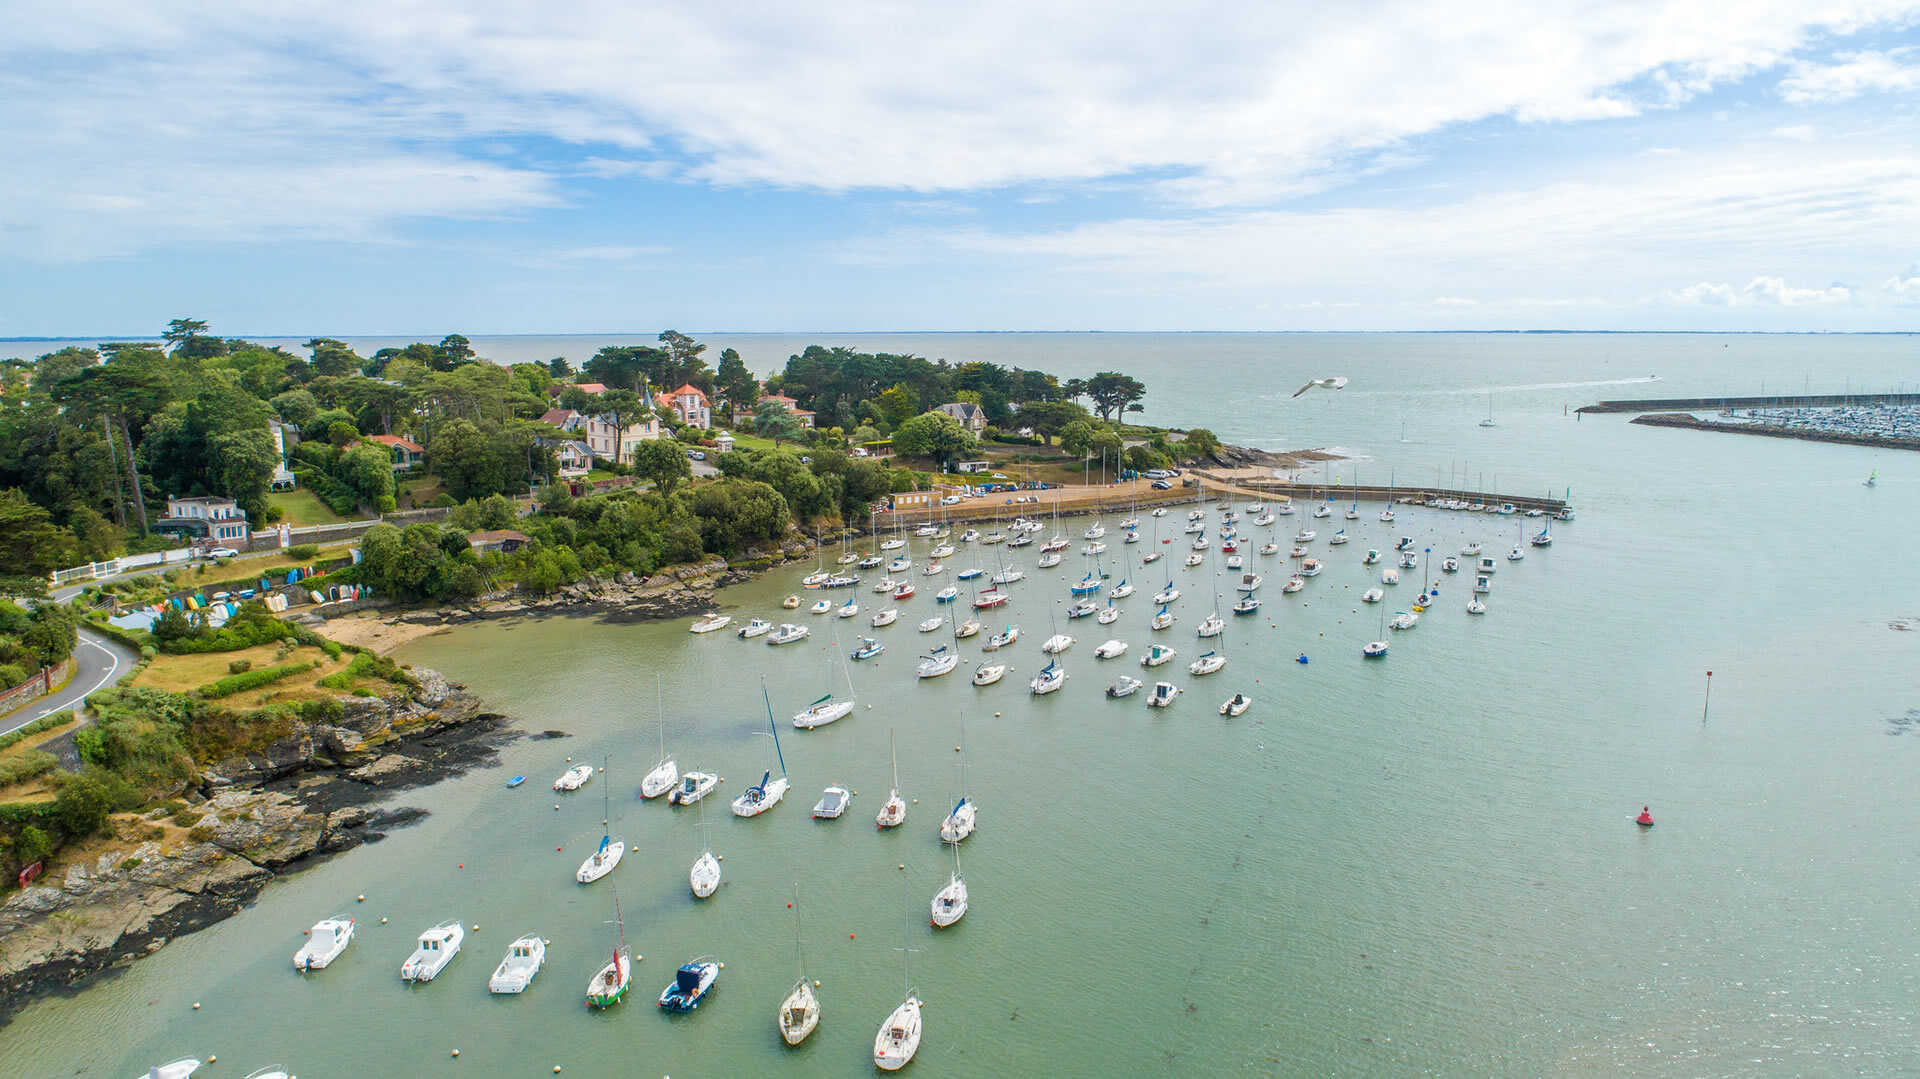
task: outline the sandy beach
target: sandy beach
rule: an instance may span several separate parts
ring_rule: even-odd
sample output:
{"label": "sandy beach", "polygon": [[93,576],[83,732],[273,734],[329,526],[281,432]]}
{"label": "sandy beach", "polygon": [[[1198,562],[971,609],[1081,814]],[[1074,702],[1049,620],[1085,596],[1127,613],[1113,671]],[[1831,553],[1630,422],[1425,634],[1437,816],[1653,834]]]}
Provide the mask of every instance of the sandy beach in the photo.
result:
{"label": "sandy beach", "polygon": [[329,620],[318,630],[325,636],[340,643],[368,649],[383,655],[388,654],[403,645],[420,638],[445,631],[445,627],[434,625],[418,625],[402,622],[390,622],[387,614],[375,610],[350,614]]}

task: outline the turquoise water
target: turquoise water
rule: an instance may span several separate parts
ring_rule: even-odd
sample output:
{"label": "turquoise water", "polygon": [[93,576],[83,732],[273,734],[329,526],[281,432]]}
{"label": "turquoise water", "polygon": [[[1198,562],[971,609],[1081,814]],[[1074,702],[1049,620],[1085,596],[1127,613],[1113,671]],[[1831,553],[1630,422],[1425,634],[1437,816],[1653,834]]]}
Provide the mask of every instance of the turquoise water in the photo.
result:
{"label": "turquoise water", "polygon": [[[685,632],[685,623],[612,627],[583,618],[487,625],[419,642],[401,658],[443,669],[525,722],[574,737],[509,746],[499,767],[411,795],[432,817],[271,889],[254,907],[75,997],[30,1007],[5,1032],[4,1074],[131,1074],[155,1061],[217,1052],[216,1077],[282,1061],[302,1075],[621,1074],[866,1074],[873,1032],[901,995],[903,930],[928,1022],[915,1074],[1756,1074],[1893,1074],[1911,1071],[1920,975],[1911,941],[1914,738],[1905,735],[1917,639],[1888,622],[1920,614],[1920,587],[1903,568],[1920,471],[1910,454],[1629,426],[1623,418],[1562,415],[1592,398],[1795,389],[1891,388],[1909,373],[1912,339],[1559,336],[960,335],[862,344],[1068,370],[1116,366],[1149,382],[1155,417],[1267,446],[1345,446],[1363,481],[1456,478],[1528,493],[1571,490],[1580,515],[1517,566],[1501,562],[1485,618],[1467,617],[1465,576],[1445,579],[1441,602],[1377,664],[1359,658],[1380,617],[1356,600],[1376,580],[1359,556],[1404,533],[1446,554],[1471,537],[1501,552],[1534,523],[1414,509],[1394,523],[1314,521],[1327,571],[1291,598],[1272,564],[1259,617],[1229,619],[1226,672],[1192,678],[1193,624],[1211,606],[1209,568],[1179,569],[1178,513],[1159,522],[1183,597],[1175,629],[1151,635],[1144,594],[1112,628],[1076,621],[1066,690],[1035,701],[1023,689],[1079,558],[1039,574],[1033,547],[1010,553],[1031,575],[998,621],[1022,625],[1006,682],[913,679],[917,621],[934,608],[926,577],[892,628],[797,615],[816,635],[789,649]],[[727,777],[706,818],[728,883],[704,904],[686,891],[698,816],[632,796],[654,754],[657,675],[673,754]],[[637,849],[615,873],[638,965],[633,999],[609,1014],[589,1014],[580,1000],[612,937],[609,883],[580,888],[571,875],[597,838],[606,779],[618,833]],[[955,930],[928,929],[926,904],[952,867],[934,832],[956,789],[962,725],[982,829],[962,850],[973,907]],[[784,719],[821,692],[834,630],[887,640],[880,662],[856,666],[857,715],[820,732],[791,732]],[[792,888],[799,883],[809,975],[822,980],[823,1027],[797,1052],[780,1045],[773,1013],[794,977]],[[1100,694],[1153,638],[1181,650],[1170,677],[1188,693],[1164,713]],[[417,931],[450,915],[482,927],[440,981],[409,991],[394,976]],[[767,678],[795,791],[764,818],[733,820],[723,801],[775,763],[759,686]],[[523,999],[490,999],[484,981],[512,936],[535,929],[553,940],[547,970]],[[336,967],[304,979],[289,967],[305,925],[343,908],[363,919],[363,933]],[[710,1007],[671,1021],[649,1002],[680,962],[703,953],[728,963]],[[772,616],[805,568],[726,592],[735,617]],[[896,731],[908,825],[880,834],[869,823],[886,793],[888,731]],[[567,761],[607,756],[613,772],[564,800],[545,790]],[[838,823],[806,819],[822,786],[839,780],[860,793]],[[1307,376],[1349,375],[1349,390],[1286,398]],[[1245,718],[1223,721],[1214,708],[1237,689],[1257,700]],[[1132,643],[1127,660],[1096,662],[1091,648],[1110,634]],[[1147,594],[1167,580],[1164,564],[1134,578]],[[1661,822],[1649,832],[1630,823],[1645,802]],[[1714,670],[1711,716],[1700,718],[1706,670]],[[1344,524],[1354,542],[1328,549],[1323,536]]]}

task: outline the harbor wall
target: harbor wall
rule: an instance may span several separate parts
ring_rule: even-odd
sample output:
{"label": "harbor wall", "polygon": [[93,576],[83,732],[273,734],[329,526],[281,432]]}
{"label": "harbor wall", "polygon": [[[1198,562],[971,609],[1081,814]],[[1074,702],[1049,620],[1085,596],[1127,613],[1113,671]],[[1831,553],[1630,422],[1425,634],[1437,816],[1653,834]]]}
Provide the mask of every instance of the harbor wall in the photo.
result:
{"label": "harbor wall", "polygon": [[1881,406],[1920,405],[1920,393],[1890,393],[1886,394],[1834,394],[1706,397],[1694,398],[1610,400],[1580,407],[1577,411],[1582,413],[1671,412],[1677,411],[1764,408],[1825,408],[1855,406]]}
{"label": "harbor wall", "polygon": [[1721,432],[1912,451],[1920,451],[1920,439],[1905,439],[1827,431],[1781,427],[1750,423],[1726,423],[1707,420],[1685,413],[1653,413],[1635,417],[1631,422],[1635,424]]}

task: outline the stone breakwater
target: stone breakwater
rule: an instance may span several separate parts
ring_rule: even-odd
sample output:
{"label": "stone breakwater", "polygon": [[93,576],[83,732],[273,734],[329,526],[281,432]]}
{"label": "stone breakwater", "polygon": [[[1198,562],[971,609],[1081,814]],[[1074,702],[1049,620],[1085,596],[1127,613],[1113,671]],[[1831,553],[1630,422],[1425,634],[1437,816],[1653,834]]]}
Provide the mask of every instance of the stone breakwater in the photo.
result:
{"label": "stone breakwater", "polygon": [[307,724],[261,751],[203,768],[200,784],[182,795],[194,820],[190,829],[141,818],[115,818],[115,839],[65,868],[64,877],[21,890],[0,907],[0,1022],[25,1002],[44,994],[76,990],[102,973],[157,951],[172,939],[216,923],[245,907],[275,878],[316,863],[320,857],[385,837],[382,830],[423,817],[423,810],[377,804],[398,791],[425,785],[495,760],[497,747],[512,736],[503,718],[434,671],[414,669],[417,687],[406,697],[389,700],[342,698],[343,714],[333,722]]}

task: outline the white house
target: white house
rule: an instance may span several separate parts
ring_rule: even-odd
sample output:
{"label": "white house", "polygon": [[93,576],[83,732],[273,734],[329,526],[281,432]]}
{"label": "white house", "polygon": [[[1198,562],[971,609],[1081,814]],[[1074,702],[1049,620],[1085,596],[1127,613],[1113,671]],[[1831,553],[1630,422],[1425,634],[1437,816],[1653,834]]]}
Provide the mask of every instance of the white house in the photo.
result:
{"label": "white house", "polygon": [[268,423],[270,434],[274,440],[278,457],[270,478],[271,490],[290,490],[296,486],[296,477],[287,464],[289,451],[299,441],[298,428],[276,419],[270,419]]}
{"label": "white house", "polygon": [[158,521],[155,527],[159,531],[176,533],[194,538],[216,541],[245,541],[249,535],[248,518],[233,499],[214,496],[198,496],[182,498],[169,496],[167,502],[167,514]]}
{"label": "white house", "polygon": [[593,457],[586,443],[575,440],[561,441],[555,451],[559,477],[568,478],[576,478],[586,476],[591,469]]}
{"label": "white house", "polygon": [[555,408],[543,414],[540,420],[577,436],[592,456],[607,460],[615,459],[617,433],[621,462],[631,464],[633,459],[633,447],[639,442],[662,438],[661,424],[651,413],[646,420],[629,423],[623,431],[619,431],[609,415],[586,416],[574,410]]}
{"label": "white house", "polygon": [[758,403],[776,403],[797,419],[801,428],[811,428],[815,426],[816,412],[799,408],[796,399],[783,394],[769,394],[761,397]]}

